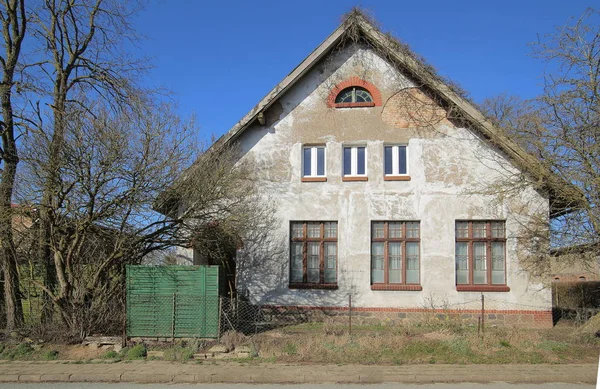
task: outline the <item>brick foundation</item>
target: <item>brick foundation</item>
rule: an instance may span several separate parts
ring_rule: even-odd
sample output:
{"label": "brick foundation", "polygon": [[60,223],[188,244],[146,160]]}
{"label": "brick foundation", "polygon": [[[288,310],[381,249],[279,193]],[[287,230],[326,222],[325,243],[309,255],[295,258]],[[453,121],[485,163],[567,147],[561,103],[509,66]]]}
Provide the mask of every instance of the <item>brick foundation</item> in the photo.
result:
{"label": "brick foundation", "polygon": [[[477,325],[478,321],[481,316],[481,310],[467,309],[456,310],[450,309],[402,308],[352,307],[353,323],[359,325],[363,324],[372,325],[395,322],[418,322],[434,320],[443,321],[459,321],[464,323]],[[514,326],[526,328],[551,328],[553,324],[552,310],[501,310],[491,309],[484,312],[484,321],[486,325],[505,326]],[[287,322],[296,315],[304,320],[320,321],[326,318],[347,317],[349,313],[349,307],[284,306],[271,305],[262,307],[263,312],[274,316],[285,315]]]}

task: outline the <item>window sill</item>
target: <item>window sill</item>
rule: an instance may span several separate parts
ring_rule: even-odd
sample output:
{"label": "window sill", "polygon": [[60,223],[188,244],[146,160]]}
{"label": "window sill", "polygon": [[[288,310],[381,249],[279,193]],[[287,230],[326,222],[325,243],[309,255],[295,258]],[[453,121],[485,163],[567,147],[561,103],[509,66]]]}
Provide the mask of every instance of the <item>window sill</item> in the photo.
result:
{"label": "window sill", "polygon": [[456,290],[460,292],[462,291],[467,292],[509,292],[510,288],[505,285],[456,285]]}
{"label": "window sill", "polygon": [[327,181],[327,177],[302,177],[301,181],[304,182],[325,182]]}
{"label": "window sill", "polygon": [[338,289],[338,287],[337,283],[326,283],[322,284],[310,283],[290,283],[289,285],[289,289],[318,289],[333,290]]}
{"label": "window sill", "polygon": [[412,177],[408,176],[384,176],[384,181],[410,181]]}
{"label": "window sill", "polygon": [[347,182],[368,181],[368,177],[366,176],[343,176],[342,179],[342,181]]}
{"label": "window sill", "polygon": [[374,107],[376,103],[372,102],[358,102],[356,103],[334,103],[333,106],[335,108],[344,108],[363,107]]}
{"label": "window sill", "polygon": [[415,284],[371,284],[371,290],[378,291],[421,291],[423,286]]}

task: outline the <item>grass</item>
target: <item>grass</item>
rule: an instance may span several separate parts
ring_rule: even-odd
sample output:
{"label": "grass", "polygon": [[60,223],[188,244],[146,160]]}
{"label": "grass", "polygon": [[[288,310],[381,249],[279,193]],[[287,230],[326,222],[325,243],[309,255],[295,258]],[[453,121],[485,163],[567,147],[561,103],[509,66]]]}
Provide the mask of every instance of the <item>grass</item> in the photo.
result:
{"label": "grass", "polygon": [[121,351],[125,350],[123,354],[126,360],[138,360],[143,359],[145,358],[147,354],[146,348],[143,344],[139,344],[130,348],[124,349]]}
{"label": "grass", "polygon": [[164,350],[164,354],[163,359],[167,361],[187,361],[192,359],[194,352],[192,349],[181,347],[173,347]]}
{"label": "grass", "polygon": [[430,324],[391,326],[353,326],[352,337],[348,333],[347,328],[340,333],[340,328],[325,324],[311,324],[292,326],[258,335],[253,339],[260,360],[266,361],[300,363],[367,364],[413,364],[417,363],[432,364],[476,364],[480,363],[497,364],[520,363],[530,364],[543,363],[592,363],[597,362],[600,339],[581,336],[574,336],[572,328],[533,329],[487,328],[485,334],[480,335],[475,328]]}

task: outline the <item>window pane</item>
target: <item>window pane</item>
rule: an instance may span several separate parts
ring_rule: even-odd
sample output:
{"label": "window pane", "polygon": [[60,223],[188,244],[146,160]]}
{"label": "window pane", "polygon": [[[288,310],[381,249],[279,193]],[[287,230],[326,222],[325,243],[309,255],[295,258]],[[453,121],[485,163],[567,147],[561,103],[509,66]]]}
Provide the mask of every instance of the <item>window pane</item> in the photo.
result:
{"label": "window pane", "polygon": [[371,102],[372,100],[371,96],[368,91],[365,90],[360,88],[356,88],[355,92],[356,96],[356,102]]}
{"label": "window pane", "polygon": [[325,246],[325,260],[324,281],[327,283],[335,283],[336,281],[337,250],[337,243],[331,242],[326,242],[324,248]]}
{"label": "window pane", "polygon": [[492,242],[492,284],[505,284],[505,242]]}
{"label": "window pane", "polygon": [[316,223],[312,222],[313,223],[307,223],[307,236],[310,238],[320,238],[320,223]]}
{"label": "window pane", "polygon": [[389,273],[388,275],[389,283],[402,283],[402,263],[401,242],[391,242],[388,247],[389,253],[389,259],[388,268]]}
{"label": "window pane", "polygon": [[372,237],[375,238],[384,238],[384,223],[382,222],[374,222],[376,223],[372,223]]}
{"label": "window pane", "polygon": [[468,244],[465,242],[457,242],[455,250],[456,266],[456,284],[469,284],[468,263]]}
{"label": "window pane", "polygon": [[320,280],[320,243],[316,242],[309,242],[307,248],[307,281],[309,282],[318,283]]}
{"label": "window pane", "polygon": [[336,238],[337,236],[337,222],[325,222],[324,224],[324,228],[325,238]]}
{"label": "window pane", "polygon": [[408,283],[419,283],[419,243],[415,242],[406,242],[406,250],[407,260],[406,281]]}
{"label": "window pane", "polygon": [[372,245],[372,262],[371,266],[372,270],[372,283],[384,283],[384,244],[381,242],[373,242]]}
{"label": "window pane", "polygon": [[343,174],[346,175],[350,175],[351,173],[351,148],[346,146],[343,150]]}
{"label": "window pane", "polygon": [[473,280],[474,284],[487,284],[487,272],[486,249],[486,244],[482,242],[475,242],[473,245],[473,255],[474,263],[473,276]]}
{"label": "window pane", "polygon": [[317,175],[322,176],[326,175],[325,174],[325,148],[321,147],[320,147],[318,148],[317,149]]}
{"label": "window pane", "polygon": [[495,238],[504,238],[505,236],[505,226],[504,222],[492,222],[491,225],[492,237]]}
{"label": "window pane", "polygon": [[399,162],[398,167],[399,165],[399,174],[407,174],[407,169],[406,150],[406,146],[398,146],[398,150]]}
{"label": "window pane", "polygon": [[385,162],[384,160],[385,170],[385,174],[387,175],[392,174],[392,147],[388,146],[387,145],[384,149],[384,156]]}
{"label": "window pane", "polygon": [[476,238],[484,238],[487,236],[486,231],[486,224],[488,223],[482,222],[473,222],[473,237]]}
{"label": "window pane", "polygon": [[291,234],[292,238],[303,238],[303,223],[292,223],[291,230],[292,228]]}
{"label": "window pane", "polygon": [[468,238],[468,222],[456,222],[456,237],[459,238]]}
{"label": "window pane", "polygon": [[407,231],[406,232],[407,238],[419,238],[419,222],[408,222],[407,221],[406,226]]}
{"label": "window pane", "polygon": [[400,222],[389,222],[388,225],[388,232],[389,238],[402,238],[402,223]]}
{"label": "window pane", "polygon": [[303,282],[303,244],[295,242],[291,244],[291,282]]}
{"label": "window pane", "polygon": [[311,174],[311,148],[304,148],[303,169],[303,175],[306,176],[310,176]]}
{"label": "window pane", "polygon": [[365,169],[365,147],[357,147],[357,174],[360,175],[364,175],[366,170]]}
{"label": "window pane", "polygon": [[353,90],[351,89],[347,89],[339,93],[335,101],[337,103],[348,103],[352,102],[353,94]]}

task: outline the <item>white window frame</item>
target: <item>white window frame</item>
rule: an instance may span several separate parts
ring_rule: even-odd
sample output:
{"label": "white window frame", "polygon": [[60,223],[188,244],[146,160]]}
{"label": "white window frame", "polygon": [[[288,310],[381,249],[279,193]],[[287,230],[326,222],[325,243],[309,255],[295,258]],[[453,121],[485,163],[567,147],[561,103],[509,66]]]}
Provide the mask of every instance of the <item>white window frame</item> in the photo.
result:
{"label": "white window frame", "polygon": [[[342,151],[342,175],[345,177],[368,177],[368,167],[367,146],[365,145],[358,144],[356,145],[344,145]],[[365,159],[365,174],[357,174],[358,168],[358,159],[357,161],[358,149],[360,147],[364,147],[365,151],[364,157]],[[346,148],[351,149],[351,154],[350,158],[351,166],[351,174],[344,174],[344,170],[345,162],[344,158],[346,153],[344,152]]]}
{"label": "white window frame", "polygon": [[[303,146],[302,151],[301,165],[301,169],[302,177],[327,177],[327,150],[326,145],[314,145],[312,146]],[[304,150],[309,149],[311,150],[311,170],[309,175],[304,175]],[[317,157],[319,148],[322,148],[324,151],[323,155],[324,157],[324,175],[317,175],[318,167],[318,162]]]}
{"label": "white window frame", "polygon": [[[384,176],[393,177],[397,177],[408,176],[410,175],[409,162],[409,149],[408,144],[384,144],[383,151],[383,159],[384,167],[383,165]],[[406,173],[399,173],[399,147],[405,147],[406,151]],[[386,169],[385,162],[386,164],[385,151],[385,147],[392,147],[392,173],[388,174],[385,173]]]}

